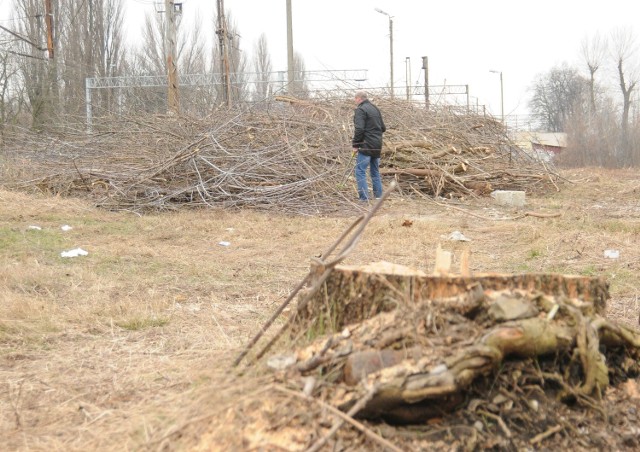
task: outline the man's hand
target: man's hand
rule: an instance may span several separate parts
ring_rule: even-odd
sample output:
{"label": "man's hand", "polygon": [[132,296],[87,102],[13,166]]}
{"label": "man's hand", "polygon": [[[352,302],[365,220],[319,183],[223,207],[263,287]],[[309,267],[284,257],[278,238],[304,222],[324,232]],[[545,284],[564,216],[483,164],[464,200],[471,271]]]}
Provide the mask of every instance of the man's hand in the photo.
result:
{"label": "man's hand", "polygon": [[355,156],[358,152],[358,148],[354,148],[356,147],[352,148],[352,156]]}

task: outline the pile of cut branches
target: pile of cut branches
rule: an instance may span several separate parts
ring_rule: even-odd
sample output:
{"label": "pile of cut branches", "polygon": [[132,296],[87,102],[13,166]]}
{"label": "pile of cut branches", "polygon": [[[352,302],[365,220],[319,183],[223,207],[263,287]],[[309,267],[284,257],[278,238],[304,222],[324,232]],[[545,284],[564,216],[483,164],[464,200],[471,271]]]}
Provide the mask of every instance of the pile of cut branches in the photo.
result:
{"label": "pile of cut branches", "polygon": [[[36,189],[57,194],[91,197],[98,206],[113,210],[141,211],[175,209],[183,207],[242,207],[306,214],[352,211],[356,197],[351,149],[353,103],[345,100],[303,100],[287,97],[280,97],[244,110],[218,110],[206,119],[161,116],[144,118],[104,118],[95,121],[90,133],[74,131],[56,137],[25,134],[8,139],[6,155],[14,170],[3,180],[11,188]],[[403,196],[413,196],[416,192],[432,196],[481,196],[497,189],[524,190],[528,193],[558,189],[558,176],[542,163],[531,158],[510,142],[502,125],[491,118],[470,114],[458,115],[445,110],[431,111],[398,99],[374,99],[383,112],[388,127],[383,151],[382,168],[384,182],[397,181]]]}

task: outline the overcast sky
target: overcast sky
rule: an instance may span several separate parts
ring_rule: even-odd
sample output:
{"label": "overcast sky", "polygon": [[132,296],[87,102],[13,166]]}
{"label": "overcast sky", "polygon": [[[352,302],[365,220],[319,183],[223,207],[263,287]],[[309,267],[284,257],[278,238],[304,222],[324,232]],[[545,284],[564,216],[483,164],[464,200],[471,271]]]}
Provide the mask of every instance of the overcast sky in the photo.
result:
{"label": "overcast sky", "polygon": [[[369,86],[388,86],[390,77],[389,38],[389,17],[375,11],[379,8],[393,17],[394,83],[397,95],[406,94],[406,77],[409,66],[412,84],[423,84],[422,56],[429,58],[429,79],[431,85],[468,85],[472,103],[487,106],[491,114],[500,116],[500,75],[489,71],[502,71],[505,114],[523,114],[527,112],[528,90],[537,75],[565,62],[574,65],[579,64],[581,42],[586,36],[607,35],[614,29],[633,28],[633,22],[637,22],[636,0],[540,0],[533,2],[510,0],[458,0],[444,1],[414,0],[292,0],[294,50],[303,56],[307,70],[333,70],[368,69]],[[255,43],[262,32],[266,35],[274,70],[286,70],[287,51],[286,20],[286,0],[223,0],[227,15],[231,15],[241,35],[241,48],[251,57]],[[189,26],[197,17],[207,31],[213,32],[217,0],[183,0],[183,26]],[[125,0],[129,39],[135,39],[143,22],[144,14],[151,13],[164,4],[164,0]],[[0,0],[2,6],[10,5],[10,0]]]}
{"label": "overcast sky", "polygon": [[[303,56],[307,70],[367,69],[370,86],[388,86],[390,77],[389,18],[375,10],[379,9],[393,16],[394,84],[398,96],[406,93],[407,66],[410,70],[412,84],[423,84],[422,56],[429,58],[429,79],[431,85],[468,85],[472,104],[487,105],[491,114],[500,115],[500,75],[489,71],[502,71],[505,114],[527,113],[528,90],[537,75],[563,63],[579,65],[581,41],[587,36],[607,35],[615,28],[631,27],[638,17],[633,11],[635,0],[539,0],[533,3],[514,0],[454,0],[450,1],[404,0],[292,0],[294,49]],[[240,46],[250,55],[260,34],[265,33],[275,70],[286,70],[286,0],[224,0],[225,9],[235,21],[242,37]],[[183,20],[188,21],[197,15],[206,27],[214,30],[213,19],[217,2],[213,0],[183,0]],[[153,10],[153,0],[126,0],[127,7],[139,11]]]}

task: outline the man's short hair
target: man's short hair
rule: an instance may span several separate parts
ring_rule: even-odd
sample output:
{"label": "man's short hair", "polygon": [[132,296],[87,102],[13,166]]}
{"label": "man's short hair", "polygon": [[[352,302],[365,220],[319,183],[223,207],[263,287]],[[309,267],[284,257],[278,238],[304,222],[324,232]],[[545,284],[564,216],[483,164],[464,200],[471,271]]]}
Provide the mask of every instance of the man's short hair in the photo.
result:
{"label": "man's short hair", "polygon": [[364,100],[368,99],[368,96],[366,92],[362,91],[357,91],[359,92],[356,92],[354,97],[357,98],[363,99]]}

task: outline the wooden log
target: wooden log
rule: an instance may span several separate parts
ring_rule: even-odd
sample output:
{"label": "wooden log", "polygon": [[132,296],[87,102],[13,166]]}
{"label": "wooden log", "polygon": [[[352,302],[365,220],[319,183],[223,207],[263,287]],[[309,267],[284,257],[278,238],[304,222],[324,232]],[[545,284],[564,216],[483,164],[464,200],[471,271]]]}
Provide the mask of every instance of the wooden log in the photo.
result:
{"label": "wooden log", "polygon": [[410,148],[420,148],[429,150],[432,149],[432,143],[426,141],[420,140],[409,140],[405,141],[394,142],[389,144],[395,151]]}
{"label": "wooden log", "polygon": [[466,188],[473,190],[476,194],[481,195],[486,195],[490,194],[493,190],[492,186],[489,182],[485,181],[469,181],[463,183]]}
{"label": "wooden log", "polygon": [[402,169],[389,168],[385,169],[380,169],[380,175],[392,175],[401,174],[412,175],[418,177],[432,176],[433,177],[439,177],[442,175],[442,171],[438,170],[434,170],[421,168],[410,168]]}

